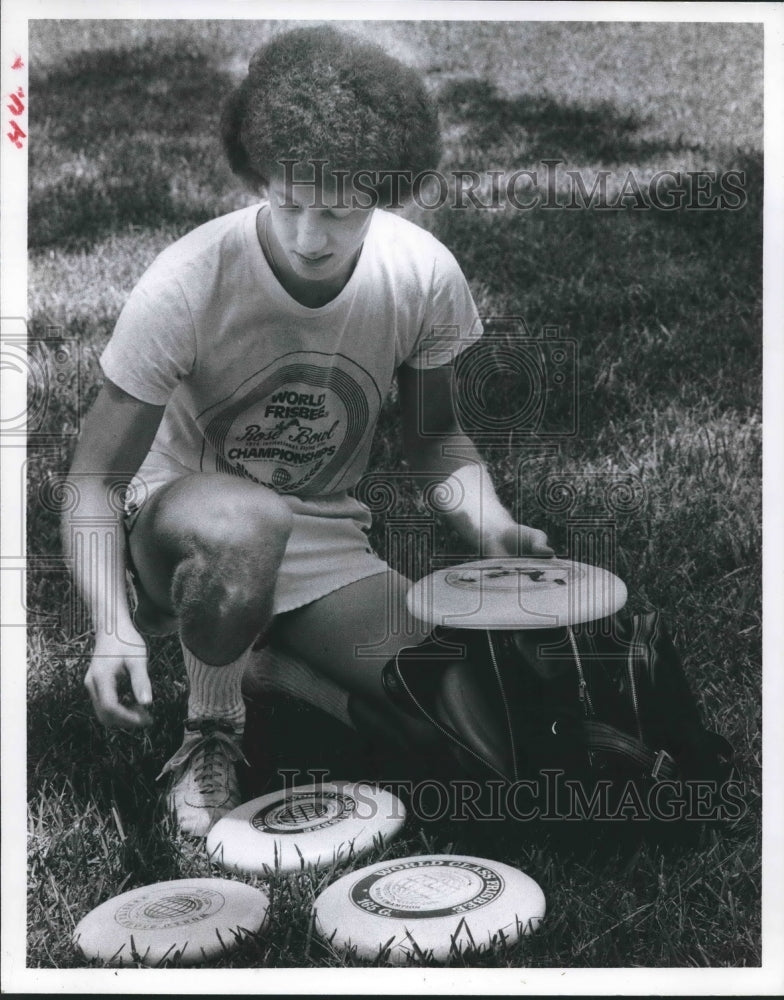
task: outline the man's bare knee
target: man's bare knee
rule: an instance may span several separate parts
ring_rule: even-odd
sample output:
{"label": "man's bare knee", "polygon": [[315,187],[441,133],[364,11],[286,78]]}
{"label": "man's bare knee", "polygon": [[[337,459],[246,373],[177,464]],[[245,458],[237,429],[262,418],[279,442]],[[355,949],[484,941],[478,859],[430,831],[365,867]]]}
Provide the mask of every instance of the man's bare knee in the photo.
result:
{"label": "man's bare knee", "polygon": [[237,492],[228,490],[215,496],[203,509],[203,518],[199,526],[198,534],[212,546],[245,551],[256,548],[261,559],[275,553],[282,555],[292,529],[293,516],[285,500],[263,486]]}
{"label": "man's bare knee", "polygon": [[272,615],[276,568],[258,558],[256,546],[214,545],[194,537],[188,553],[178,564],[172,577],[171,598],[183,640],[190,650],[206,663],[217,665],[231,662],[239,656],[268,625]]}

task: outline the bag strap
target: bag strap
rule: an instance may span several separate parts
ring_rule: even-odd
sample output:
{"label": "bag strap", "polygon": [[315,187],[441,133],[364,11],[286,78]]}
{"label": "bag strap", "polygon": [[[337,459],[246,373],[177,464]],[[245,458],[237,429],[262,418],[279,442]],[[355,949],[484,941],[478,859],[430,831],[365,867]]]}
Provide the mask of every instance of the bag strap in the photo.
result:
{"label": "bag strap", "polygon": [[643,743],[611,725],[591,719],[587,719],[582,722],[588,744],[590,749],[619,754],[645,770],[655,780],[676,779],[681,775],[674,760],[666,750],[653,751]]}
{"label": "bag strap", "polygon": [[[508,780],[510,776],[481,749],[461,725],[457,731],[451,719],[439,718],[437,704],[431,704],[438,688],[442,671],[416,670],[410,675],[403,667],[410,661],[421,668],[429,660],[448,661],[443,644],[445,637],[433,635],[426,643],[402,649],[384,668],[383,681],[387,694],[398,704],[416,717],[424,717],[452,744],[496,774]],[[594,751],[614,754],[632,763],[654,780],[677,779],[681,776],[680,768],[665,749],[653,750],[642,741],[609,724],[596,720],[582,666],[578,641],[570,628],[566,633],[572,661],[576,667],[580,701],[583,709],[578,727],[589,754]],[[518,762],[516,741],[510,701],[514,696],[505,686],[506,669],[520,656],[520,650],[508,648],[504,637],[493,635],[488,629],[487,638],[492,668],[488,680],[492,677],[502,700],[506,736],[510,741],[513,758],[513,777],[516,777]],[[434,686],[434,692],[419,689],[426,677]]]}

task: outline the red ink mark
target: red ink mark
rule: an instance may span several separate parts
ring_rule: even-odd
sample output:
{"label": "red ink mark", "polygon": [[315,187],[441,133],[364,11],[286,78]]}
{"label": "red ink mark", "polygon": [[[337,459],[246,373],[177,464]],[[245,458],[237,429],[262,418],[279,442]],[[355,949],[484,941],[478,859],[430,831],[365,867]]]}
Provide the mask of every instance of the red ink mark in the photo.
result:
{"label": "red ink mark", "polygon": [[24,68],[24,64],[22,60],[21,56],[17,56],[14,62],[11,67],[11,68],[15,70]]}
{"label": "red ink mark", "polygon": [[9,139],[14,143],[17,148],[22,148],[23,144],[21,140],[27,137],[26,133],[21,129],[17,122],[14,120],[10,122],[11,131],[6,133]]}
{"label": "red ink mark", "polygon": [[7,105],[8,109],[13,115],[18,116],[24,111],[25,107],[20,98],[25,97],[23,89],[19,87],[16,92],[9,95],[12,104]]}

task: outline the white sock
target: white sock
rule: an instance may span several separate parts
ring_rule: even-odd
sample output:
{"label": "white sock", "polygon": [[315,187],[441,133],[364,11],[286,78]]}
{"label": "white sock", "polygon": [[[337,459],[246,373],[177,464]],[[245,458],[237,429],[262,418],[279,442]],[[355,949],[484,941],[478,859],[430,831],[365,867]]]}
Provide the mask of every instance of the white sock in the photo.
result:
{"label": "white sock", "polygon": [[214,666],[203,663],[181,642],[189,686],[189,695],[187,711],[188,719],[207,718],[222,719],[238,729],[244,727],[245,709],[241,691],[242,677],[251,658],[251,649],[246,650],[238,659],[228,665]]}
{"label": "white sock", "polygon": [[347,712],[348,692],[330,679],[315,671],[304,661],[267,645],[254,653],[249,663],[242,688],[245,695],[251,699],[269,692],[282,693],[302,700],[324,711],[351,728],[354,728]]}

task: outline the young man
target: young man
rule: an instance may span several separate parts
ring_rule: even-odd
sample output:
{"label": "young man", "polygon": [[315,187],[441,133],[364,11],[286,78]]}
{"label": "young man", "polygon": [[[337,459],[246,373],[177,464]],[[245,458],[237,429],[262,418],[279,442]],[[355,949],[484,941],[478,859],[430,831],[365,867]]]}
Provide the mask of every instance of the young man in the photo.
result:
{"label": "young man", "polygon": [[[74,558],[75,577],[92,610],[97,640],[85,683],[100,721],[112,727],[148,725],[152,695],[142,634],[179,631],[190,691],[183,746],[164,770],[173,776],[169,801],[182,831],[199,837],[240,801],[234,767],[244,726],[243,680],[265,639],[391,719],[381,683],[382,666],[402,647],[425,638],[424,626],[412,621],[396,635],[388,627],[390,606],[403,607],[407,583],[368,547],[369,511],[351,494],[366,466],[379,409],[397,374],[405,451],[411,470],[429,482],[445,481],[456,500],[445,513],[478,555],[550,554],[543,532],[517,525],[499,503],[480,457],[457,425],[452,404],[452,358],[482,333],[468,286],[452,254],[424,230],[374,206],[390,170],[412,177],[438,163],[437,117],[417,76],[376,47],[326,27],[282,34],[252,57],[248,75],[227,104],[222,135],[233,170],[268,194],[268,200],[201,226],[161,254],[134,289],[101,360],[106,380],[85,424],[71,470],[82,500],[64,527],[68,548],[85,551],[91,522],[113,517],[108,484],[132,481],[121,559],[99,550],[92,564],[110,566],[110,579]],[[126,565],[133,571],[139,604],[132,617],[123,589]],[[118,693],[125,678],[130,679],[131,703]]]}

